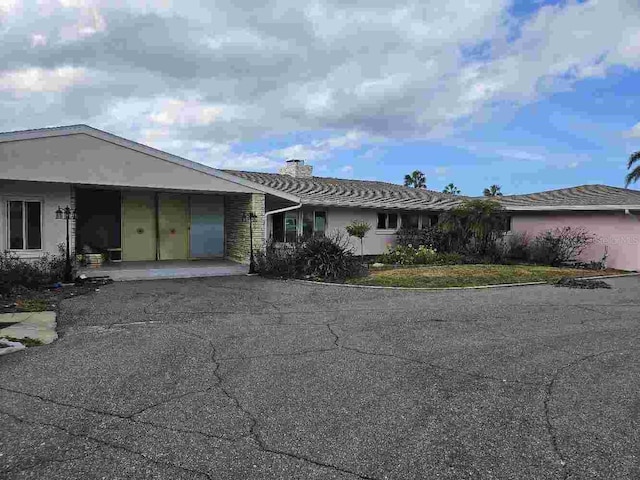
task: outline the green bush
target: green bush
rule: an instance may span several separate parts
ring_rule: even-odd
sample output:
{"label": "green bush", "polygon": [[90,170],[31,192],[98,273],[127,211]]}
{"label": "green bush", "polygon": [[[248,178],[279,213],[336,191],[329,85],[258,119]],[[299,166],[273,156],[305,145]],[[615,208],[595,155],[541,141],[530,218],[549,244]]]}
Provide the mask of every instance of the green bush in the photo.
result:
{"label": "green bush", "polygon": [[442,253],[423,245],[421,245],[416,248],[411,245],[398,245],[389,248],[387,252],[379,256],[376,260],[380,263],[395,265],[437,265],[456,264],[462,262],[462,256],[455,253]]}
{"label": "green bush", "polygon": [[0,294],[8,294],[17,287],[22,287],[30,289],[36,289],[50,285],[63,279],[65,266],[65,258],[62,254],[58,255],[52,255],[46,254],[37,259],[31,260],[22,259],[13,253],[6,251],[0,254]]}
{"label": "green bush", "polygon": [[348,278],[366,275],[366,268],[358,258],[353,255],[350,245],[339,234],[332,237],[322,236],[312,237],[303,242],[292,244],[280,244],[270,243],[265,250],[256,256],[256,265],[258,273],[266,277],[293,278],[310,278],[331,281],[342,281]]}
{"label": "green bush", "polygon": [[440,229],[438,225],[434,225],[420,229],[413,229],[403,228],[398,231],[396,235],[396,245],[406,246],[411,245],[422,245],[440,252],[448,251],[449,242],[447,232]]}
{"label": "green bush", "polygon": [[497,253],[496,243],[499,242],[505,230],[506,216],[500,204],[492,200],[465,200],[459,205],[449,211],[442,214],[438,228],[445,232],[448,244],[446,251],[451,251],[466,255],[495,257]]}

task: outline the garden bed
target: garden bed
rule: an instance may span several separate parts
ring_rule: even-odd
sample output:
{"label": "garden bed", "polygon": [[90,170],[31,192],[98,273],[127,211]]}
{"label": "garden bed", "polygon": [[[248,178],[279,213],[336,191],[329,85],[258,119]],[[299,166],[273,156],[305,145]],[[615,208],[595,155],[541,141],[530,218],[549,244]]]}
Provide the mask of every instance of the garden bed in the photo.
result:
{"label": "garden bed", "polygon": [[424,288],[468,287],[487,285],[507,284],[537,282],[552,282],[562,278],[569,278],[624,274],[628,272],[613,269],[591,270],[533,265],[448,265],[444,266],[429,266],[389,269],[371,270],[370,275],[366,277],[349,279],[346,283],[358,285],[385,286],[393,287]]}

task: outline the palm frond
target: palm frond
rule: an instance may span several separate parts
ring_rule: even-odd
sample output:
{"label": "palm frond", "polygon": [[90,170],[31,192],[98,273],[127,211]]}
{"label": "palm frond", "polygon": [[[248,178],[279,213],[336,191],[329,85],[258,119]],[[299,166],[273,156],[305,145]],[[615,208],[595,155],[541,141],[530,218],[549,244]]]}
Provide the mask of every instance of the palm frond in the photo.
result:
{"label": "palm frond", "polygon": [[630,184],[640,180],[640,165],[633,170],[628,174],[627,174],[625,178],[626,182],[625,186],[628,187],[629,185]]}
{"label": "palm frond", "polygon": [[628,169],[630,169],[635,162],[640,161],[640,151],[639,151],[630,155],[627,166]]}

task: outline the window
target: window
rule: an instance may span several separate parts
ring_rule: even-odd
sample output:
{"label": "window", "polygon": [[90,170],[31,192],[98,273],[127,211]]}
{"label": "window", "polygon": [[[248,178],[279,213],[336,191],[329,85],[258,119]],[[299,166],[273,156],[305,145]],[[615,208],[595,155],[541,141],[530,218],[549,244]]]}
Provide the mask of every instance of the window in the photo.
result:
{"label": "window", "polygon": [[326,228],[326,211],[319,211],[305,210],[303,212],[302,233],[304,238],[307,238],[313,235],[324,235]]}
{"label": "window", "polygon": [[408,229],[419,229],[419,214],[412,213],[408,214],[401,214],[401,228]]}
{"label": "window", "polygon": [[512,230],[512,217],[510,216],[506,216],[502,218],[503,224],[501,230],[505,232],[508,232]]}
{"label": "window", "polygon": [[326,230],[326,211],[315,211],[314,214],[314,233],[318,235],[324,235]]}
{"label": "window", "polygon": [[437,225],[438,221],[438,215],[433,214],[429,215],[430,214],[425,214],[421,216],[421,228],[428,228],[428,227]]}
{"label": "window", "polygon": [[273,215],[272,220],[272,226],[273,228],[272,232],[273,240],[277,242],[284,242],[284,213],[278,213]]}
{"label": "window", "polygon": [[285,212],[284,220],[284,224],[285,242],[296,242],[298,236],[297,229],[298,211],[293,211],[291,212]]}
{"label": "window", "polygon": [[7,205],[9,250],[38,250],[42,248],[42,233],[41,202],[37,201],[9,201]]}
{"label": "window", "polygon": [[376,228],[381,230],[388,229],[397,229],[398,225],[398,215],[394,213],[377,213],[377,226]]}

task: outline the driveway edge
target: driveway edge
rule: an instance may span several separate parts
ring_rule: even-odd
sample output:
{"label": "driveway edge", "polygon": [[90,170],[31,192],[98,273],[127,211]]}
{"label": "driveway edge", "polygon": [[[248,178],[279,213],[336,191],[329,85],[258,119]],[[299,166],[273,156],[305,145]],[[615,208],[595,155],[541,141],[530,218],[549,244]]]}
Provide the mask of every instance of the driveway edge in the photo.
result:
{"label": "driveway edge", "polygon": [[[473,290],[497,288],[504,288],[524,286],[543,285],[553,285],[545,281],[502,284],[496,284],[476,286],[456,287],[401,287],[387,286],[365,285],[360,285],[341,283],[332,283],[307,280],[293,279],[292,281],[309,284],[329,286],[335,286],[355,288],[394,290],[413,291],[437,291],[460,290]],[[580,277],[572,277],[578,280],[587,280],[639,276],[640,273],[629,273],[627,274],[605,275],[600,276]]]}

